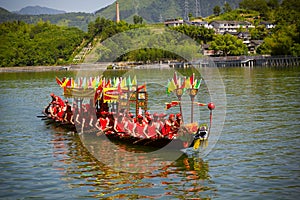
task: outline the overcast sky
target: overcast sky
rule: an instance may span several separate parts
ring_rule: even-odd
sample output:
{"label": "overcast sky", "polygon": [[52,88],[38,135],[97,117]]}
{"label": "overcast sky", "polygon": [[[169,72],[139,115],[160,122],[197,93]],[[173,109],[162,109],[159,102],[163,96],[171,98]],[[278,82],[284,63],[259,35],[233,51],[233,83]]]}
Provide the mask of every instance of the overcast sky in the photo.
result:
{"label": "overcast sky", "polygon": [[51,8],[55,9],[62,10],[69,12],[83,12],[92,13],[108,5],[112,4],[116,0],[0,0],[0,7],[1,7],[10,11],[18,11],[23,8],[27,6],[34,6],[38,5],[38,6]]}

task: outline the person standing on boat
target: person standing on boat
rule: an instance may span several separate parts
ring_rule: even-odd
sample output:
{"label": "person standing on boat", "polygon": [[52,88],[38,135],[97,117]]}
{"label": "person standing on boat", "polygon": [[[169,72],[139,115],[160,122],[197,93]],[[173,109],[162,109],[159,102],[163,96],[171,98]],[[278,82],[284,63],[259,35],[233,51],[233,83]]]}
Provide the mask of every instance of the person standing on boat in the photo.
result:
{"label": "person standing on boat", "polygon": [[64,117],[64,121],[67,122],[74,124],[73,118],[73,114],[71,105],[69,104],[68,100],[65,100],[65,106],[64,110],[65,114]]}
{"label": "person standing on boat", "polygon": [[59,96],[55,96],[55,97],[57,104],[59,104],[60,107],[64,107],[64,102]]}

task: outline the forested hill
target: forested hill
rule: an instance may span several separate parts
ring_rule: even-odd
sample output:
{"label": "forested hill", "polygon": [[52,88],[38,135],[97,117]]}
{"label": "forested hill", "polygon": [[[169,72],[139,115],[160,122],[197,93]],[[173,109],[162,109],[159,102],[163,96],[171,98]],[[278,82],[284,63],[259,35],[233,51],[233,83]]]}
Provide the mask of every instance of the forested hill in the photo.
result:
{"label": "forested hill", "polygon": [[[157,0],[118,0],[120,8],[120,13],[121,19],[128,22],[132,22],[133,16],[136,15],[143,17],[143,19],[149,23],[160,22],[172,18],[177,18],[179,17],[184,18],[190,13],[195,17],[201,16],[206,17],[213,14],[213,8],[216,6],[220,6],[222,9],[226,1],[232,9],[238,8],[239,4],[241,0],[204,0],[163,0],[165,1]],[[96,12],[97,15],[114,20],[116,15],[115,8],[115,3],[111,4],[111,5]],[[196,6],[196,1],[197,3],[198,6]]]}
{"label": "forested hill", "polygon": [[[223,9],[225,0],[197,0],[198,4],[198,8],[196,13],[196,0],[163,0],[165,1],[157,0],[118,0],[120,7],[120,11],[121,19],[129,23],[133,23],[133,16],[138,15],[142,17],[144,22],[153,23],[161,22],[167,19],[180,17],[185,19],[186,13],[191,14],[195,17],[200,16],[205,17],[213,14],[213,7],[218,6]],[[116,10],[115,3],[95,12],[95,14],[89,13],[68,13],[51,15],[49,14],[43,14],[35,15],[12,13],[0,7],[0,23],[11,21],[23,21],[30,24],[34,24],[41,20],[50,22],[57,25],[62,26],[76,27],[82,30],[87,31],[88,24],[96,19],[98,16],[113,20],[116,18]],[[226,0],[232,9],[237,8],[241,0]]]}
{"label": "forested hill", "polygon": [[37,6],[28,6],[24,8],[23,8],[19,11],[15,12],[18,14],[25,15],[36,15],[47,14],[51,15],[62,14],[66,13],[66,11],[58,10],[50,8]]}
{"label": "forested hill", "polygon": [[42,20],[43,21],[48,21],[52,24],[58,25],[61,26],[76,27],[82,30],[87,31],[88,24],[92,21],[93,21],[97,18],[93,14],[87,13],[74,13],[52,14],[45,14],[33,15],[13,13],[8,11],[7,10],[0,7],[0,24],[4,22],[22,21],[29,24],[35,24]]}

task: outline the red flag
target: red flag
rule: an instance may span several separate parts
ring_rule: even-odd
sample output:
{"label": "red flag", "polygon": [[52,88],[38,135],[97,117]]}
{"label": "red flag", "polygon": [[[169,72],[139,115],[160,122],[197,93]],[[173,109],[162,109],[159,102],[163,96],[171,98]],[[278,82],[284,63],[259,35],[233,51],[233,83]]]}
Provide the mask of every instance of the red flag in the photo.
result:
{"label": "red flag", "polygon": [[79,88],[83,88],[82,87],[83,80],[81,76],[79,79]]}
{"label": "red flag", "polygon": [[94,102],[95,104],[98,98],[102,92],[103,89],[102,86],[103,85],[99,85],[97,89],[96,90],[94,97]]}
{"label": "red flag", "polygon": [[56,79],[57,84],[61,86],[62,84],[62,82],[57,76]]}
{"label": "red flag", "polygon": [[176,72],[174,72],[174,76],[173,79],[176,86],[178,85],[178,81]]}
{"label": "red flag", "polygon": [[206,106],[207,104],[197,102],[193,102],[199,106]]}
{"label": "red flag", "polygon": [[146,89],[146,84],[144,84],[142,85],[137,88],[137,91],[139,91],[143,89]]}
{"label": "red flag", "polygon": [[72,80],[71,79],[73,78],[69,78],[66,86],[69,87],[71,87]]}
{"label": "red flag", "polygon": [[190,78],[190,83],[192,86],[193,87],[194,86],[194,82],[195,78],[194,77],[195,75],[194,72]]}
{"label": "red flag", "polygon": [[166,103],[166,105],[165,110],[170,109],[170,108],[178,105],[179,103],[180,105],[180,101],[173,101],[170,103]]}

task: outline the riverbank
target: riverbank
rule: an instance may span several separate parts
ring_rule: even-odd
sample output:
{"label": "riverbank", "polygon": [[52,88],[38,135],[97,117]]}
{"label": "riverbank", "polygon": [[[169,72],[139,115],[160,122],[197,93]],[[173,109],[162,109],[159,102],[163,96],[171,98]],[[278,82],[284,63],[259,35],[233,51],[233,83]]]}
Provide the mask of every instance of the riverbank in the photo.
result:
{"label": "riverbank", "polygon": [[0,73],[9,72],[32,72],[49,71],[54,71],[67,70],[62,66],[25,66],[21,67],[1,67],[0,69]]}

